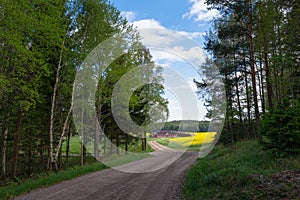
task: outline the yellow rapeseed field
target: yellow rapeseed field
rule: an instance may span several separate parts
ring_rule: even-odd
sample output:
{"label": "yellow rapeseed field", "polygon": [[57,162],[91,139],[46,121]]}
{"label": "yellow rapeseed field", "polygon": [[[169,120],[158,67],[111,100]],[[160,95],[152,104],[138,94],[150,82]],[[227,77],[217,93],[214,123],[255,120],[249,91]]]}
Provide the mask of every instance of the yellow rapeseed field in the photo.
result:
{"label": "yellow rapeseed field", "polygon": [[193,136],[189,137],[182,137],[174,138],[170,138],[169,142],[174,142],[178,143],[182,146],[187,146],[200,145],[205,143],[209,143],[213,141],[215,136],[218,133],[216,132],[195,132]]}

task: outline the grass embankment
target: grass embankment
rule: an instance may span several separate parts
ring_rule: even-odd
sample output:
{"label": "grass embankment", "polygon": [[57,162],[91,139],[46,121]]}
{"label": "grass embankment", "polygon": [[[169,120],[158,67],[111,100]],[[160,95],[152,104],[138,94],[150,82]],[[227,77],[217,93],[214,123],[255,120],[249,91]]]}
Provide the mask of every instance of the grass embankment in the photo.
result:
{"label": "grass embankment", "polygon": [[266,151],[262,151],[257,141],[243,141],[228,147],[220,145],[216,146],[213,150],[207,157],[198,160],[197,164],[192,167],[188,173],[184,188],[184,192],[186,199],[193,199],[197,200],[204,199],[299,199],[300,189],[300,159],[296,157],[292,157],[283,159],[274,159],[272,155]]}
{"label": "grass embankment", "polygon": [[107,168],[104,164],[100,163],[96,163],[89,165],[85,166],[75,167],[67,170],[61,171],[58,173],[50,173],[40,174],[38,178],[34,179],[29,179],[21,181],[17,183],[13,182],[10,183],[6,186],[0,188],[0,199],[7,199],[21,194],[26,193],[32,190],[46,186],[49,186],[63,181],[72,179],[88,173],[98,171]]}
{"label": "grass embankment", "polygon": [[[41,188],[46,186],[50,186],[60,182],[72,179],[89,173],[102,170],[111,167],[113,167],[149,157],[150,156],[149,152],[154,150],[147,144],[147,151],[145,152],[136,152],[136,154],[131,154],[131,153],[123,155],[113,155],[105,160],[105,164],[100,162],[96,162],[92,156],[87,156],[86,159],[88,162],[88,164],[84,166],[79,166],[80,160],[80,156],[71,156],[69,159],[69,164],[70,168],[63,170],[59,171],[58,173],[46,172],[38,174],[35,174],[35,178],[33,178],[18,180],[18,182],[10,181],[6,186],[0,187],[0,199],[9,199],[22,194],[27,193],[35,189]],[[81,141],[79,137],[75,137],[71,139],[69,153],[72,154],[80,155]],[[65,153],[64,148],[65,150],[65,142],[63,145],[63,154]],[[135,150],[140,151],[140,146]],[[133,149],[133,146],[128,148]]]}

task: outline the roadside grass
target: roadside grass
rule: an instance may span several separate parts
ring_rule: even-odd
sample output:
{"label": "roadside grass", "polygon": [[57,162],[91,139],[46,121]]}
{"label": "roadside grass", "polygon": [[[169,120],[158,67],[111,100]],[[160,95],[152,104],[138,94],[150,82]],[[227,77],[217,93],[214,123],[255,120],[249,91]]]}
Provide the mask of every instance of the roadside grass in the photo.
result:
{"label": "roadside grass", "polygon": [[[113,155],[105,161],[105,164],[100,162],[96,162],[93,156],[87,156],[86,159],[87,165],[81,166],[74,163],[80,163],[80,156],[69,156],[69,162],[68,167],[63,165],[63,169],[67,167],[69,169],[62,170],[57,173],[51,172],[46,172],[38,174],[33,178],[25,179],[18,180],[17,182],[13,181],[9,181],[6,185],[0,188],[0,199],[10,199],[16,196],[27,193],[33,190],[44,187],[53,185],[57,183],[75,178],[92,172],[98,171],[112,167],[118,166],[124,164],[138,160],[144,159],[150,156],[149,152],[154,151],[151,146],[147,144],[147,151],[143,152],[137,152],[141,151],[140,147],[136,148],[137,153],[132,153],[116,155]],[[70,141],[70,154],[80,154],[81,145],[81,141],[79,137],[72,137]],[[129,149],[135,149],[130,146]],[[65,144],[63,144],[64,149],[65,149]],[[141,143],[136,145],[141,146]]]}
{"label": "roadside grass", "polygon": [[35,189],[40,188],[58,183],[63,181],[72,179],[88,173],[97,171],[102,170],[107,168],[104,164],[100,163],[94,163],[89,165],[83,166],[79,166],[65,170],[61,171],[58,173],[48,173],[40,174],[38,178],[34,179],[29,179],[21,181],[17,183],[13,182],[10,183],[6,186],[0,188],[0,199],[7,199],[12,198],[21,194],[23,194]]}
{"label": "roadside grass", "polygon": [[[297,199],[297,191],[295,192],[295,188],[299,187],[299,183],[281,183],[280,187],[276,185],[275,189],[269,190],[264,188],[264,181],[269,188],[272,181],[272,177],[277,173],[289,170],[300,170],[300,159],[296,157],[292,157],[278,160],[274,159],[270,153],[266,151],[262,151],[257,141],[252,140],[239,142],[229,147],[225,147],[221,145],[217,145],[207,157],[198,160],[198,161],[189,171],[185,183],[184,189],[183,189],[186,199],[196,200],[203,199]],[[275,195],[274,190],[278,190]],[[270,180],[269,182],[265,180]]]}

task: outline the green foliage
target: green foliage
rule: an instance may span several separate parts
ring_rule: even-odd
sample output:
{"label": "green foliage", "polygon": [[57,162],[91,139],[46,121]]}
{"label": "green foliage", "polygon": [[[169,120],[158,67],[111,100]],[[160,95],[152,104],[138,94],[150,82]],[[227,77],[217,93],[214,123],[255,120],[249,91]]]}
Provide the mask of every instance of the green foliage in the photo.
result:
{"label": "green foliage", "polygon": [[280,157],[289,155],[290,154],[300,154],[300,105],[299,103],[293,106],[286,108],[276,109],[272,112],[266,113],[263,117],[262,123],[260,129],[260,133],[263,137],[263,145],[266,149],[270,149],[275,155]]}
{"label": "green foliage", "polygon": [[[80,155],[81,151],[81,147],[82,141],[78,136],[74,136],[70,138],[69,149],[69,154],[76,154]],[[66,153],[67,141],[64,141],[62,145],[62,153],[64,154]]]}
{"label": "green foliage", "polygon": [[[211,153],[207,157],[198,160],[197,164],[192,167],[187,176],[184,188],[184,192],[186,199],[237,199],[267,199],[265,195],[269,195],[268,191],[258,190],[258,186],[260,183],[259,177],[267,178],[273,174],[285,170],[297,170],[300,166],[300,159],[295,157],[294,158],[275,160],[269,152],[261,150],[259,143],[256,141],[252,140],[250,141],[246,141],[238,142],[228,147],[221,145],[216,146]],[[293,193],[293,187],[289,187],[290,190],[287,189],[289,193]],[[285,184],[286,188],[288,188],[288,184]],[[296,199],[297,194],[293,197]],[[278,197],[273,199],[279,199]]]}
{"label": "green foliage", "polygon": [[208,130],[209,124],[211,122],[207,121],[203,121],[189,120],[179,120],[181,121],[176,120],[174,121],[170,121],[165,123],[163,128],[161,129],[164,130],[182,131],[189,132],[205,132]]}

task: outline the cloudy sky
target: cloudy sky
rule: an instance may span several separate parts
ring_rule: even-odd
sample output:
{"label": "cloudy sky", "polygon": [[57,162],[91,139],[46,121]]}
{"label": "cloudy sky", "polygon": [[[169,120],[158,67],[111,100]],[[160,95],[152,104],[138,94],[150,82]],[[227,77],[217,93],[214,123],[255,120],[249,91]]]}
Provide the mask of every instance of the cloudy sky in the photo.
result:
{"label": "cloudy sky", "polygon": [[111,3],[119,9],[124,17],[132,24],[137,27],[142,37],[142,41],[145,46],[149,48],[155,62],[164,68],[163,76],[165,80],[164,85],[166,89],[166,97],[169,102],[169,106],[170,114],[169,121],[174,120],[188,119],[199,120],[203,120],[206,113],[203,103],[199,99],[195,93],[196,88],[193,82],[194,78],[199,79],[202,77],[196,72],[205,58],[205,53],[202,48],[204,40],[203,36],[209,28],[214,17],[218,16],[217,10],[207,10],[207,6],[204,3],[205,0],[117,0],[111,0]]}

